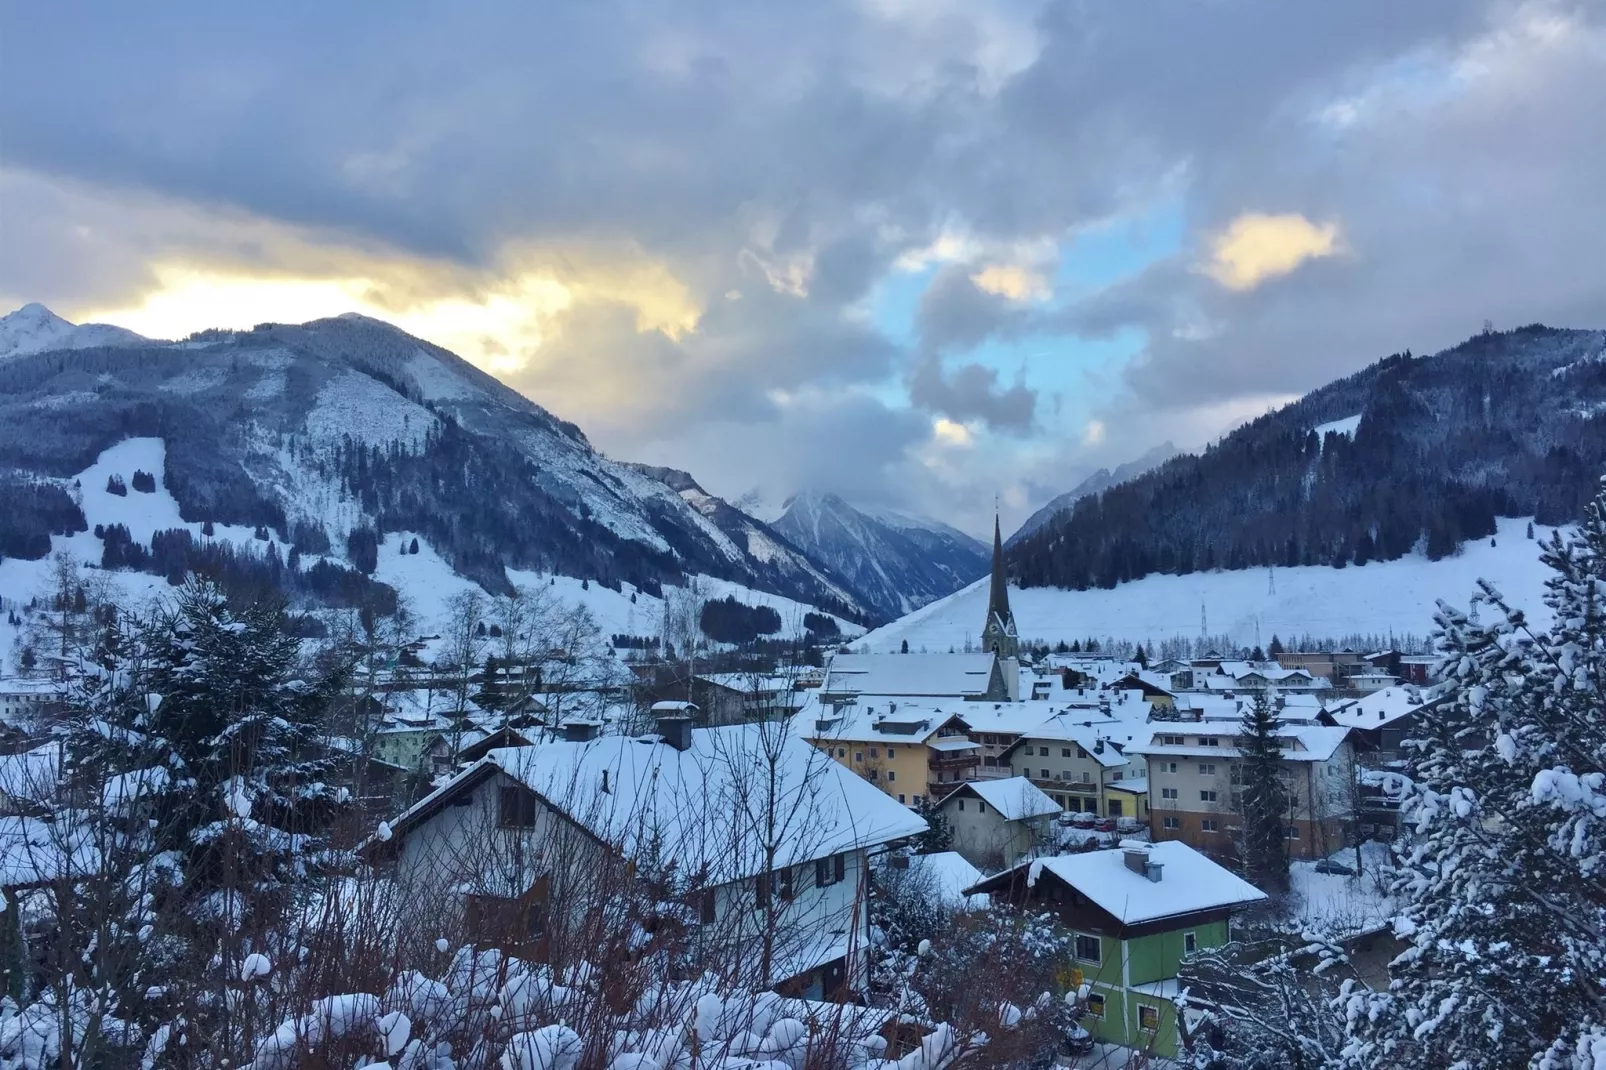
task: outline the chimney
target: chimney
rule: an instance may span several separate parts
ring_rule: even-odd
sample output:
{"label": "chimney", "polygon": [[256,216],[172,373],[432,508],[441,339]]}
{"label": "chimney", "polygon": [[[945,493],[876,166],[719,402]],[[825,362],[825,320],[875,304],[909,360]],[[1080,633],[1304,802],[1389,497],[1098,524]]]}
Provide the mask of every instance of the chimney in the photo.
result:
{"label": "chimney", "polygon": [[1123,863],[1130,870],[1139,874],[1145,874],[1149,866],[1147,849],[1140,847],[1122,847]]}
{"label": "chimney", "polygon": [[671,716],[661,716],[657,722],[657,731],[665,743],[679,751],[684,752],[690,749],[692,742],[692,724],[689,717],[679,714]]}
{"label": "chimney", "polygon": [[1162,879],[1163,863],[1155,862],[1149,862],[1144,870],[1144,874],[1149,881],[1153,883],[1160,883]]}
{"label": "chimney", "polygon": [[600,731],[600,725],[595,722],[583,720],[566,722],[563,726],[563,737],[566,742],[588,742],[596,739]]}

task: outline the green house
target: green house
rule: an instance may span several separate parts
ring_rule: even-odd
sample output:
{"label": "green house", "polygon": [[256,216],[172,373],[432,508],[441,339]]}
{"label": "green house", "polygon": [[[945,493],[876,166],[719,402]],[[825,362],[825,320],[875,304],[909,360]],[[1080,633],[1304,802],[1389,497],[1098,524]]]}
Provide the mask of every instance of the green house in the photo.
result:
{"label": "green house", "polygon": [[1088,986],[1087,1014],[1082,1023],[1101,1042],[1122,1045],[1172,1059],[1179,1049],[1175,1002],[1180,962],[1190,953],[1228,943],[1230,914],[1266,899],[1265,894],[1179,840],[1152,844],[1128,840],[1118,848],[1032,860],[977,883],[967,893],[986,893],[1017,906],[1052,912],[1075,934],[1072,957],[1064,964],[1065,987]]}

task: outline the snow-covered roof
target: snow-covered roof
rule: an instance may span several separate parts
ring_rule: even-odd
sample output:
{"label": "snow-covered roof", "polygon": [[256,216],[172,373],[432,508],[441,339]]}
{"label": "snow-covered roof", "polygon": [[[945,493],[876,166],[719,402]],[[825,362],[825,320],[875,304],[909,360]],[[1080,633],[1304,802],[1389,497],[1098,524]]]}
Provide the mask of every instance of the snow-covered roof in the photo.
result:
{"label": "snow-covered roof", "polygon": [[[441,800],[496,769],[529,788],[547,803],[642,867],[675,868],[683,875],[702,874],[714,885],[747,878],[767,870],[766,846],[774,844],[774,866],[795,864],[917,835],[928,827],[921,818],[807,743],[766,723],[693,730],[688,750],[681,751],[656,737],[605,736],[586,742],[559,742],[495,750],[411,808],[392,827],[398,835],[438,807]],[[772,825],[765,816],[769,811],[779,815]]]}
{"label": "snow-covered roof", "polygon": [[[1150,757],[1216,757],[1227,759],[1240,757],[1236,729],[1229,731],[1215,725],[1186,722],[1158,722],[1151,726],[1149,742],[1139,742],[1129,748],[1132,752]],[[1302,723],[1282,726],[1276,733],[1283,746],[1283,761],[1325,761],[1331,758],[1349,735],[1350,728]],[[1185,739],[1192,737],[1209,736],[1220,741],[1219,745],[1171,744],[1158,742],[1164,736],[1180,736]]]}
{"label": "snow-covered roof", "polygon": [[1409,715],[1439,700],[1445,692],[1439,688],[1420,688],[1412,686],[1396,686],[1383,689],[1357,699],[1329,707],[1325,712],[1337,725],[1358,729],[1375,729]]}
{"label": "snow-covered roof", "polygon": [[931,654],[837,654],[831,661],[821,690],[826,693],[925,697],[948,696],[955,697],[978,696],[987,692],[996,660],[993,653]]}
{"label": "snow-covered roof", "polygon": [[1060,813],[1063,808],[1025,777],[1011,777],[965,781],[959,788],[945,796],[940,806],[947,807],[951,801],[969,791],[991,806],[1006,820],[1023,820]]}
{"label": "snow-covered roof", "polygon": [[[1266,894],[1179,840],[1141,844],[1149,862],[1161,865],[1160,880],[1154,881],[1127,866],[1122,848],[1035,859],[1015,868],[1026,868],[1028,885],[1034,885],[1046,870],[1127,926],[1198,912],[1244,906],[1267,899]],[[1015,870],[987,880],[983,885],[992,885]]]}
{"label": "snow-covered roof", "polygon": [[988,903],[985,895],[966,895],[965,890],[983,878],[983,873],[956,851],[946,851],[931,854],[911,856],[908,860],[908,872],[922,887],[928,887],[932,896],[940,905],[967,910],[984,909]]}
{"label": "snow-covered roof", "polygon": [[1021,742],[1026,743],[1036,740],[1074,743],[1103,768],[1117,768],[1130,764],[1122,749],[1139,739],[1146,740],[1149,735],[1142,725],[1132,725],[1116,721],[1096,721],[1089,723],[1075,719],[1075,714],[1066,714],[1051,719],[1022,736]]}
{"label": "snow-covered roof", "polygon": [[66,876],[92,873],[99,868],[100,855],[89,829],[84,826],[29,817],[0,817],[0,887],[28,886],[56,880]]}
{"label": "snow-covered roof", "polygon": [[919,745],[932,737],[955,716],[932,703],[901,699],[863,697],[853,702],[837,705],[822,702],[817,694],[810,694],[791,722],[796,733],[803,739]]}
{"label": "snow-covered roof", "polygon": [[695,679],[708,684],[748,695],[788,692],[793,690],[796,682],[794,677],[780,674],[758,674],[737,672],[698,674]]}
{"label": "snow-covered roof", "polygon": [[942,752],[961,752],[979,749],[979,744],[967,738],[947,738],[928,741],[927,745],[930,749]]}

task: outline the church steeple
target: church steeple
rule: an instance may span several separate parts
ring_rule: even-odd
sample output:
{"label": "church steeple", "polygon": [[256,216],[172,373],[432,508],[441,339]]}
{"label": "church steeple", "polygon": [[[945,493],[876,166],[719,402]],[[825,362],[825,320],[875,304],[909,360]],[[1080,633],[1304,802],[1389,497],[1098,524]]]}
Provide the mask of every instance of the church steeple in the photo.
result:
{"label": "church steeple", "polygon": [[1000,658],[1015,658],[1018,654],[1018,637],[1015,623],[1008,599],[1008,580],[1003,551],[999,518],[995,512],[995,526],[991,578],[987,616],[982,633],[983,649],[996,653]]}

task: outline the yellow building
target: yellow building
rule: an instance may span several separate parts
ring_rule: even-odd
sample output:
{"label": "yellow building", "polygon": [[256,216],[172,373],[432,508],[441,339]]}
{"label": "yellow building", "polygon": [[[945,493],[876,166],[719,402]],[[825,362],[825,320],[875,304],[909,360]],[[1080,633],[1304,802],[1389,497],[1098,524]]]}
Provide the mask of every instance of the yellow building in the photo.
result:
{"label": "yellow building", "polygon": [[835,706],[812,699],[797,716],[796,728],[805,739],[900,802],[911,807],[938,800],[961,783],[977,780],[981,762],[979,745],[971,739],[963,719],[929,704],[897,699],[867,697]]}

